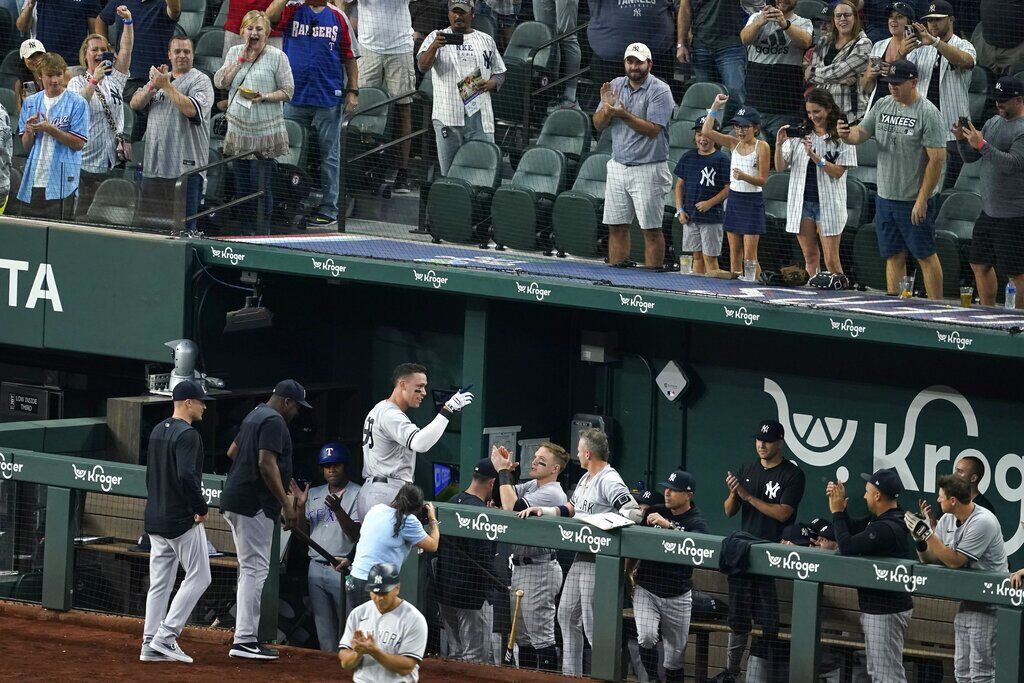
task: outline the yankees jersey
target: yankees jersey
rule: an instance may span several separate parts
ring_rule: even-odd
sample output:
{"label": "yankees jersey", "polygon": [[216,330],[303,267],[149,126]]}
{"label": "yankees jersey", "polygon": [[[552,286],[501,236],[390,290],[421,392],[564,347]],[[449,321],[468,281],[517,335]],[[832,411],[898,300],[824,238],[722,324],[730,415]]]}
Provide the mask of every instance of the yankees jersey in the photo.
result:
{"label": "yankees jersey", "polygon": [[[818,221],[822,226],[822,234],[830,236],[841,234],[848,220],[847,201],[847,180],[845,175],[836,179],[814,164],[804,147],[802,138],[789,138],[782,144],[782,156],[792,168],[787,197],[786,231],[795,234],[799,233],[804,201],[820,203],[820,216]],[[812,131],[809,137],[812,148],[818,156],[827,161],[848,168],[857,166],[856,152],[854,147],[839,140],[832,140],[827,136],[821,136]]]}
{"label": "yankees jersey", "polygon": [[588,472],[581,477],[570,499],[576,514],[595,514],[609,512],[617,512],[619,508],[632,500],[631,493],[619,474],[612,466],[607,465],[593,476]]}
{"label": "yankees jersey", "polygon": [[[668,598],[683,595],[692,589],[692,566],[650,561],[645,560],[640,562],[636,577],[636,584],[659,597]],[[664,505],[653,505],[646,511],[642,526],[656,526],[648,523],[648,518],[651,514],[658,513],[671,523],[676,530],[687,532],[709,533],[708,527],[699,509],[694,505],[683,514],[675,515]]]}
{"label": "yankees jersey", "polygon": [[791,461],[785,459],[778,465],[771,468],[764,468],[759,460],[744,466],[738,476],[740,485],[754,497],[771,504],[786,504],[793,508],[792,516],[780,522],[762,513],[749,503],[741,502],[742,529],[759,538],[774,542],[779,542],[782,531],[786,526],[795,522],[798,508],[804,492],[805,484],[805,476],[801,469]]}
{"label": "yankees jersey", "polygon": [[[460,83],[478,71],[483,81],[487,81],[494,75],[505,73],[506,67],[492,37],[480,30],[474,30],[464,35],[462,45],[446,45],[437,50],[432,69],[433,95],[432,118],[438,120],[444,126],[459,127],[465,124],[466,107],[460,92]],[[479,92],[472,102],[478,100],[482,128],[485,133],[494,133],[494,119],[490,92]],[[434,43],[439,32],[452,33],[450,29],[432,32],[424,39],[417,56],[421,55]]]}
{"label": "yankees jersey", "polygon": [[711,199],[730,184],[730,159],[722,152],[717,150],[708,155],[702,155],[697,149],[685,152],[676,165],[674,174],[683,181],[684,202],[682,207],[690,218],[691,223],[706,224],[717,224],[723,222],[723,204],[719,204],[706,212],[701,212],[696,209],[696,203]]}
{"label": "yankees jersey", "polygon": [[[418,662],[422,661],[427,642],[427,623],[422,614],[408,602],[403,600],[396,608],[382,615],[372,600],[354,608],[347,620],[344,633],[338,646],[343,649],[352,649],[352,639],[356,630],[371,634],[377,646],[385,653],[411,657]],[[408,675],[401,676],[386,669],[371,656],[364,655],[353,674],[353,683],[415,683],[419,680],[418,663]]]}
{"label": "yankees jersey", "polygon": [[[567,503],[567,496],[557,480],[548,483],[539,487],[535,479],[514,486],[516,494],[519,498],[515,509],[520,509],[519,502],[523,504],[522,510],[532,506],[545,507],[556,507]],[[513,545],[512,552],[517,559],[547,555],[555,551],[551,549],[533,546]]]}
{"label": "yankees jersey", "polygon": [[368,479],[375,476],[383,476],[407,482],[412,482],[416,453],[411,448],[411,441],[420,430],[399,407],[389,400],[385,399],[376,404],[368,414],[364,423],[363,438],[363,478]]}
{"label": "yankees jersey", "polygon": [[[326,506],[325,500],[329,492],[328,484],[319,486],[309,490],[305,510],[305,515],[310,528],[310,538],[334,556],[339,557],[348,555],[356,544],[345,535],[333,511]],[[360,486],[349,481],[340,496],[340,503],[343,510],[350,515],[354,512],[357,497]],[[321,561],[321,556],[310,547],[309,558]]]}

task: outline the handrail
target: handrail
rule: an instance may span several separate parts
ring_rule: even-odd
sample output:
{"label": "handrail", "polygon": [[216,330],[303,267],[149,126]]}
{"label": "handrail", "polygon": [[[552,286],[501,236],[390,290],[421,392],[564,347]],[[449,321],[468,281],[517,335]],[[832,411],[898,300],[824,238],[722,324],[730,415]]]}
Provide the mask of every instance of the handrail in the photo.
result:
{"label": "handrail", "polygon": [[[186,215],[188,179],[192,176],[229,163],[252,157],[258,160],[263,159],[262,155],[256,152],[248,152],[227,158],[224,158],[196,169],[192,169],[180,175],[176,180],[174,190],[174,224],[176,229],[181,232],[185,231],[187,222],[213,213],[217,211],[235,206],[256,198],[262,198],[266,193],[266,184],[265,171],[261,163],[258,175],[257,191],[235,199],[222,205],[204,210],[192,215]],[[264,208],[264,202],[259,200],[257,208],[257,229],[261,229],[265,223]]]}
{"label": "handrail", "polygon": [[[571,74],[565,75],[540,87],[532,92],[529,81],[525,90],[523,128],[523,141],[524,149],[530,145],[531,118],[530,114],[533,96],[547,91],[573,78],[577,78],[581,75],[590,72],[590,64]],[[527,59],[527,63],[532,82],[532,77],[536,55],[542,50],[562,41],[569,36],[576,34],[588,27],[589,22],[577,26],[571,31],[561,34],[542,44],[531,49]]]}

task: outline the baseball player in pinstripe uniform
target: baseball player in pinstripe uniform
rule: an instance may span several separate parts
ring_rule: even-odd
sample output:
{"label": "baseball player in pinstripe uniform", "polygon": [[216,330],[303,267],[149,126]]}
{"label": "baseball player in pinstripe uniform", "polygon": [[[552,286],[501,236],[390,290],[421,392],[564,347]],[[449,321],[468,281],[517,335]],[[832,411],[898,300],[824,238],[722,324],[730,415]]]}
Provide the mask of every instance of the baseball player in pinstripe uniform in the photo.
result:
{"label": "baseball player in pinstripe uniform", "polygon": [[374,406],[365,418],[363,434],[363,485],[360,491],[353,520],[361,522],[370,508],[379,503],[390,505],[401,486],[413,481],[416,454],[425,452],[435,445],[443,434],[452,415],[470,404],[474,395],[464,391],[455,393],[426,427],[420,430],[405,413],[410,409],[419,407],[426,395],[427,381],[426,367],[415,363],[405,363],[398,366],[393,373],[393,390],[391,395]]}
{"label": "baseball player in pinstripe uniform", "polygon": [[[531,506],[518,514],[522,518],[545,515],[573,517],[576,513],[589,514],[616,512],[636,522],[640,522],[640,509],[618,472],[608,464],[609,448],[607,436],[599,429],[591,428],[580,432],[577,455],[580,464],[586,471],[575,488],[569,503],[551,507]],[[582,674],[584,634],[593,645],[593,608],[595,564],[593,555],[578,553],[564,584],[558,610],[558,621],[563,637],[563,675],[577,676]]]}
{"label": "baseball player in pinstripe uniform", "polygon": [[[512,548],[512,576],[510,598],[513,609],[517,590],[523,590],[516,634],[519,667],[524,668],[558,671],[555,635],[556,600],[563,580],[562,570],[553,549],[517,545]],[[568,461],[568,453],[557,444],[546,442],[537,447],[529,471],[530,480],[521,484],[513,484],[512,471],[517,465],[504,447],[497,447],[492,451],[491,460],[498,474],[500,489],[500,505],[502,509],[519,512],[531,506],[557,507],[566,503],[567,498],[558,480]]]}

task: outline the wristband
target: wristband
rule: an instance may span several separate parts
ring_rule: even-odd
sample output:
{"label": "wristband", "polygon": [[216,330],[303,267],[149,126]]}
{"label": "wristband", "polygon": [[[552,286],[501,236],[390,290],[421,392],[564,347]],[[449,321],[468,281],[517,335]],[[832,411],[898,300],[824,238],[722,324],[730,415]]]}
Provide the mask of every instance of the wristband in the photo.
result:
{"label": "wristband", "polygon": [[792,26],[792,22],[791,20],[787,20],[787,24],[785,28],[783,29],[784,31],[789,30]]}
{"label": "wristband", "polygon": [[88,83],[93,86],[97,86],[99,81],[94,78],[90,76],[87,80]]}
{"label": "wristband", "polygon": [[131,19],[127,20],[122,20],[122,24],[125,26],[133,25],[133,20]]}
{"label": "wristband", "polygon": [[681,214],[684,213],[684,209],[682,208],[677,208],[676,212],[675,213],[675,217],[677,217]]}
{"label": "wristband", "polygon": [[240,56],[237,58],[237,62],[240,64],[247,62],[244,56]]}
{"label": "wristband", "polygon": [[986,140],[982,139],[978,149],[979,152],[983,150],[988,144]]}
{"label": "wristband", "polygon": [[152,94],[155,90],[156,89],[154,84],[151,81],[148,85],[148,91]]}
{"label": "wristband", "polygon": [[923,552],[927,551],[928,545],[927,541],[916,541],[916,548],[919,552]]}
{"label": "wristband", "polygon": [[444,407],[442,407],[438,412],[446,418],[450,420],[452,416],[452,411]]}
{"label": "wristband", "polygon": [[498,474],[499,485],[503,486],[506,485],[514,485],[511,472],[508,470],[500,470]]}
{"label": "wristband", "polygon": [[559,516],[566,517],[570,516],[568,508],[566,505],[558,505],[557,508]]}
{"label": "wristband", "polygon": [[712,109],[708,109],[707,112],[708,112],[708,116],[710,116],[715,119],[718,119],[721,112]]}
{"label": "wristband", "polygon": [[821,158],[817,163],[817,167],[822,168],[824,168],[826,164],[825,158]]}

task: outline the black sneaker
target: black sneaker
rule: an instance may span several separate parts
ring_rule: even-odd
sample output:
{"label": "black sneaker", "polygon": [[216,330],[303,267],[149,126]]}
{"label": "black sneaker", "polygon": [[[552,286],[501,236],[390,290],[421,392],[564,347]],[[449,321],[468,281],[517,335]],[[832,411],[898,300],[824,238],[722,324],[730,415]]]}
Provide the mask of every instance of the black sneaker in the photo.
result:
{"label": "black sneaker", "polygon": [[277,660],[280,654],[277,650],[265,647],[256,642],[249,643],[234,643],[228,654],[233,657],[261,660]]}
{"label": "black sneaker", "polygon": [[331,217],[322,213],[314,213],[307,218],[306,225],[308,227],[323,228],[333,227],[337,225],[337,219]]}
{"label": "black sneaker", "polygon": [[411,188],[408,176],[408,169],[400,168],[397,172],[396,177],[393,183],[392,192],[396,194],[408,194],[411,192]]}

